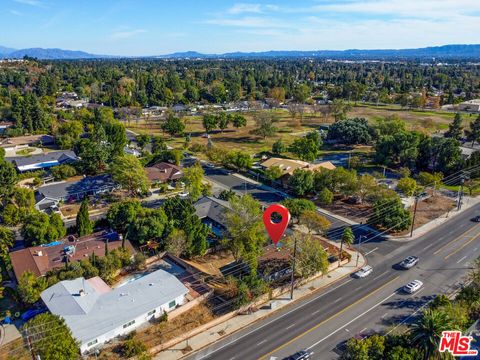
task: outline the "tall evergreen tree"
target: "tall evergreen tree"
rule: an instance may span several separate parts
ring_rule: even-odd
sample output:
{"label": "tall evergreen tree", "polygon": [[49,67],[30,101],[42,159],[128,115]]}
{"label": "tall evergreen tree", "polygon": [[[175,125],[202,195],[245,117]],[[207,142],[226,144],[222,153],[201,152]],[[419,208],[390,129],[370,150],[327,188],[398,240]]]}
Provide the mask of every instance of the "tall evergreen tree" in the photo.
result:
{"label": "tall evergreen tree", "polygon": [[480,115],[478,115],[478,116],[475,120],[470,123],[470,129],[465,130],[466,136],[467,134],[467,139],[472,142],[472,148],[475,142],[480,142]]}
{"label": "tall evergreen tree", "polygon": [[447,132],[445,132],[445,137],[450,138],[452,138],[458,140],[462,137],[463,131],[462,122],[462,118],[460,113],[456,113],[453,122],[449,124],[449,128]]}
{"label": "tall evergreen tree", "polygon": [[90,220],[88,210],[88,200],[85,198],[82,202],[78,213],[76,218],[77,230],[79,236],[84,236],[92,233],[93,231],[93,225],[91,221]]}

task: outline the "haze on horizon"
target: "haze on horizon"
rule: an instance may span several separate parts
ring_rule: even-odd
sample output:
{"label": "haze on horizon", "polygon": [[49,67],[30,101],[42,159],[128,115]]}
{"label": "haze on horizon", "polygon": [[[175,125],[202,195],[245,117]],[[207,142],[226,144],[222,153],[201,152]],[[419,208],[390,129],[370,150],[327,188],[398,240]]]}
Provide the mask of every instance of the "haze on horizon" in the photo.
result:
{"label": "haze on horizon", "polygon": [[3,25],[0,35],[0,45],[18,49],[36,47],[80,50],[96,54],[133,56],[156,55],[193,50],[205,53],[219,53],[241,51],[291,50],[320,50],[415,48],[448,44],[464,44],[477,43],[480,30],[480,0],[300,0],[295,2],[286,0],[241,2],[228,0],[186,0],[173,3],[160,2],[152,0],[83,1],[79,4],[57,0],[1,0],[0,21]]}

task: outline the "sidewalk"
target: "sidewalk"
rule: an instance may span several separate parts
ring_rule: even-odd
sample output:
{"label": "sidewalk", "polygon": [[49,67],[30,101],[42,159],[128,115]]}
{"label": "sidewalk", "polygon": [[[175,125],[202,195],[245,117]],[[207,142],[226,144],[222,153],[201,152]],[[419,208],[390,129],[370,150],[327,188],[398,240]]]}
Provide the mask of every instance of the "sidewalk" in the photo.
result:
{"label": "sidewalk", "polygon": [[476,205],[480,203],[480,198],[474,197],[469,197],[465,196],[464,198],[463,205],[460,211],[454,210],[446,213],[436,219],[429,222],[417,228],[413,231],[413,235],[411,238],[409,235],[397,236],[393,236],[389,235],[385,237],[392,241],[405,242],[411,241],[416,239],[424,235],[433,229],[448,221],[450,219],[459,215],[465,211]]}
{"label": "sidewalk", "polygon": [[[226,336],[230,335],[248,326],[261,319],[272,315],[277,311],[292,305],[297,301],[342,279],[348,276],[359,268],[365,265],[366,261],[362,254],[352,250],[346,249],[352,256],[350,261],[342,266],[333,270],[326,275],[317,278],[300,286],[294,290],[294,300],[290,300],[288,293],[281,294],[272,300],[265,303],[266,304],[274,302],[275,306],[272,310],[267,306],[260,306],[257,312],[247,315],[237,315],[196,335],[156,354],[154,359],[159,360],[173,360],[180,359],[210,345]],[[188,345],[192,350],[184,353],[183,351]],[[358,253],[358,266],[356,266],[357,260]]]}

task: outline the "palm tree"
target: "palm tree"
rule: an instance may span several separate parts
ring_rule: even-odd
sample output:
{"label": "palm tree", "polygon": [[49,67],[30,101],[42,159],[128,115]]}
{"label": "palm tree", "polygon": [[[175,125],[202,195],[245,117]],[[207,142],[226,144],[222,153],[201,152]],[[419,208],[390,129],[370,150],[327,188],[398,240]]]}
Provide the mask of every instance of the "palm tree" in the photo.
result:
{"label": "palm tree", "polygon": [[341,266],[342,255],[343,251],[343,246],[344,242],[348,246],[352,244],[353,244],[355,237],[351,228],[350,227],[346,227],[343,232],[341,240],[340,254],[339,257],[339,266]]}
{"label": "palm tree", "polygon": [[450,358],[447,353],[442,354],[438,352],[440,339],[443,331],[455,330],[454,326],[446,313],[441,310],[436,310],[428,309],[422,313],[422,316],[413,324],[410,332],[413,344],[423,351],[425,360],[444,358]]}

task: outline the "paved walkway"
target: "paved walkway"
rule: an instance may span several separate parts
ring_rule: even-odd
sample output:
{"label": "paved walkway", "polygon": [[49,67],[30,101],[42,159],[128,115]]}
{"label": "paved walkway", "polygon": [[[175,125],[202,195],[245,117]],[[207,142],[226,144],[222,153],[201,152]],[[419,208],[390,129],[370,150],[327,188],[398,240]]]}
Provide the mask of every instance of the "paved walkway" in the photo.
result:
{"label": "paved walkway", "polygon": [[[180,359],[217,341],[224,337],[242,329],[265,317],[269,316],[273,313],[292,304],[302,298],[328,286],[344,278],[364,265],[366,261],[362,254],[352,250],[347,250],[352,256],[350,261],[341,267],[332,271],[326,276],[320,277],[299,287],[294,290],[294,301],[290,300],[288,294],[281,295],[269,302],[275,301],[275,305],[274,309],[261,308],[255,313],[248,315],[238,315],[197,335],[192,337],[187,341],[183,341],[166,350],[160,352],[153,358],[157,360],[173,360]],[[188,346],[193,350],[185,354],[181,351]],[[357,264],[357,253],[358,255],[358,267]],[[336,246],[338,244],[331,242]]]}

